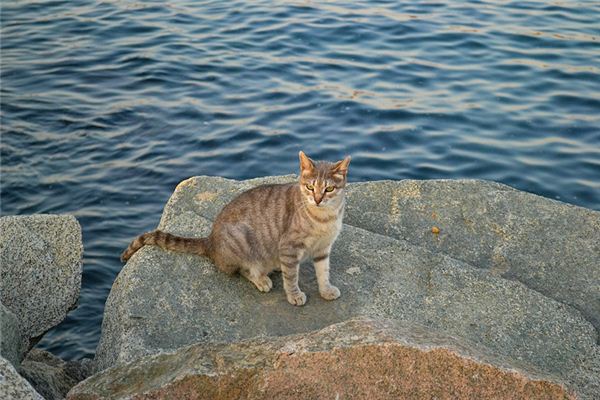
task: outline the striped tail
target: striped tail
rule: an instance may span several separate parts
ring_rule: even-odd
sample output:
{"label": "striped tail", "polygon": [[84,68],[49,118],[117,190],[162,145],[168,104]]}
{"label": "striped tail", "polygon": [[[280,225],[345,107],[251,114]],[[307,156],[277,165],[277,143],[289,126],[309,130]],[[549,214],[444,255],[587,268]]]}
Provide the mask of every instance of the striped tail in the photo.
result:
{"label": "striped tail", "polygon": [[158,230],[156,230],[139,236],[134,240],[131,243],[121,256],[121,261],[125,262],[136,252],[145,245],[155,245],[165,250],[169,250],[206,256],[209,256],[209,238],[187,238],[174,235]]}

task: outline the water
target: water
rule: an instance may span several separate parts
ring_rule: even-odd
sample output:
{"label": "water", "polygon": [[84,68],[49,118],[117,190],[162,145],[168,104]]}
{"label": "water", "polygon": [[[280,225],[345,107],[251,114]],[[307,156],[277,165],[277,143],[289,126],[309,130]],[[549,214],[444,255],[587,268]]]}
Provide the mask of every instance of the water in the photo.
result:
{"label": "water", "polygon": [[314,158],[334,160],[352,154],[351,179],[355,181],[380,179],[479,178],[499,181],[523,190],[600,210],[600,3],[589,1],[455,1],[419,2],[373,1],[342,2],[196,1],[32,1],[2,2],[1,19],[1,214],[73,213],[82,224],[85,250],[83,284],[79,308],[44,338],[40,345],[68,360],[93,355],[100,332],[103,306],[114,279],[122,267],[117,257],[134,236],[157,226],[163,206],[178,182],[190,176],[205,174],[239,179],[297,171],[297,151],[303,149]]}

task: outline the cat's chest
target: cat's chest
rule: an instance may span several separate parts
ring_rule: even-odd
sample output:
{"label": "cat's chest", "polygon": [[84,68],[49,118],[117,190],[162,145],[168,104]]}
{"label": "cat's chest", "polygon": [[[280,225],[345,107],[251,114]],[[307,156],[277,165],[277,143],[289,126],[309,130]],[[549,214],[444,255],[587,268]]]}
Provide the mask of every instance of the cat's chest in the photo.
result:
{"label": "cat's chest", "polygon": [[342,226],[342,219],[340,218],[327,224],[320,224],[314,227],[312,231],[305,240],[305,243],[308,249],[311,253],[328,247],[335,241],[341,230]]}

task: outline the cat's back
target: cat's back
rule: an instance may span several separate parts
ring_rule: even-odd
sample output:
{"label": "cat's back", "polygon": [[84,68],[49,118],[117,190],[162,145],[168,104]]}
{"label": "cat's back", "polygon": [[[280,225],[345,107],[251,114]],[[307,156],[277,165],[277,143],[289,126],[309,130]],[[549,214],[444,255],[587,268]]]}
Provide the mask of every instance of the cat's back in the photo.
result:
{"label": "cat's back", "polygon": [[242,193],[236,197],[224,207],[217,217],[215,223],[251,221],[256,220],[263,222],[270,220],[280,222],[290,217],[293,212],[298,190],[298,183],[287,183],[285,184],[269,184],[257,186]]}

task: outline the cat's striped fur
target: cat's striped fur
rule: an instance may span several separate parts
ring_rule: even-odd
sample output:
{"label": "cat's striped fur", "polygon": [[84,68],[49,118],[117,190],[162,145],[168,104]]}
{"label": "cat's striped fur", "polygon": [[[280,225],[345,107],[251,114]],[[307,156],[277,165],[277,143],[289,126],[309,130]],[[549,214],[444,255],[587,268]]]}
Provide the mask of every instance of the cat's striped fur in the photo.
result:
{"label": "cat's striped fur", "polygon": [[340,291],[329,282],[329,256],[331,248],[341,230],[345,200],[344,195],[350,156],[336,163],[315,162],[300,151],[300,182],[287,184],[263,185],[244,192],[225,206],[215,220],[210,235],[206,238],[184,238],[157,230],[141,235],[131,243],[121,257],[124,262],[144,245],[156,245],[164,249],[201,255],[210,258],[220,270],[230,274],[238,272],[256,285],[259,290],[267,292],[272,288],[272,282],[268,275],[275,270],[281,270],[287,299],[293,305],[303,305],[307,298],[298,285],[299,263],[308,258],[312,258],[315,265],[320,295],[325,299],[332,300],[340,297]]}

